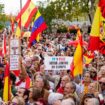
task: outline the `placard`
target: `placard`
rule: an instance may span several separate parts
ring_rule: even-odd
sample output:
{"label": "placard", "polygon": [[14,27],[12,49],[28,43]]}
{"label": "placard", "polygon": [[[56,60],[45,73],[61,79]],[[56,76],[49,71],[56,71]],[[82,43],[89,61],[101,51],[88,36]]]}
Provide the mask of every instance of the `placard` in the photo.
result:
{"label": "placard", "polygon": [[17,39],[11,39],[10,44],[10,55],[13,54],[11,55],[15,54],[14,55],[20,54],[19,45],[19,40]]}
{"label": "placard", "polygon": [[56,57],[45,57],[44,61],[45,69],[46,70],[69,70],[70,69],[70,65],[72,62],[73,57],[62,56],[58,56]]}
{"label": "placard", "polygon": [[17,55],[10,55],[10,70],[19,70],[19,56]]}
{"label": "placard", "polygon": [[10,42],[10,70],[19,70],[19,62],[20,50],[20,46],[19,39],[18,39],[14,38],[16,39],[11,39]]}

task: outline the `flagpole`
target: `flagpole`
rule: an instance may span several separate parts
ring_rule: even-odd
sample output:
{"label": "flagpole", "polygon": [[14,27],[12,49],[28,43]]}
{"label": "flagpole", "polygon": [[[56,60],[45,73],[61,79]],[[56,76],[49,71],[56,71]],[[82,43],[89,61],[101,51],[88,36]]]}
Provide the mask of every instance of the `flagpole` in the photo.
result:
{"label": "flagpole", "polygon": [[[22,33],[21,30],[22,32],[22,28],[21,23],[22,19],[20,15],[20,34]],[[20,12],[22,9],[22,0],[20,0]],[[21,36],[21,35],[20,35],[20,36]]]}
{"label": "flagpole", "polygon": [[[20,17],[20,32],[19,43],[20,43],[19,46],[20,53],[19,64],[20,62],[20,61],[22,53],[21,45],[22,41],[21,40],[22,28],[21,21],[22,23],[22,16],[21,18],[22,14]],[[22,9],[22,0],[20,0],[20,12]],[[20,70],[21,68],[21,66],[19,65]]]}
{"label": "flagpole", "polygon": [[96,70],[97,68],[97,79],[96,77],[97,81],[97,91],[99,91],[99,86],[98,82],[99,80],[98,76],[99,68],[99,58],[100,54],[98,50],[97,59],[97,65]]}

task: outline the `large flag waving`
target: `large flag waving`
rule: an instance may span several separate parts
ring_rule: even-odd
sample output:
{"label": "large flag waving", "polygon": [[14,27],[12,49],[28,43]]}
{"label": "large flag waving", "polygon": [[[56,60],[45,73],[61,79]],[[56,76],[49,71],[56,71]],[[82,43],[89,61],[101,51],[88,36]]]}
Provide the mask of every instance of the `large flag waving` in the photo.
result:
{"label": "large flag waving", "polygon": [[9,69],[9,64],[7,62],[4,74],[4,83],[3,96],[3,101],[8,102],[10,97],[10,89],[9,76],[9,72],[10,74]]}
{"label": "large flag waving", "polygon": [[36,8],[34,4],[31,0],[27,0],[27,2],[20,12],[16,18],[16,19],[18,23],[21,18],[21,25],[26,28],[29,26],[31,19],[35,14],[37,11],[37,6]]}
{"label": "large flag waving", "polygon": [[82,37],[79,29],[77,33],[79,40],[79,42],[76,49],[76,50],[74,54],[73,65],[72,69],[73,68],[71,71],[73,76],[77,76],[82,74],[83,72],[83,60],[82,47]]}
{"label": "large flag waving", "polygon": [[17,38],[21,37],[21,20],[19,20],[16,30],[16,33],[15,34]]}
{"label": "large flag waving", "polygon": [[98,50],[103,54],[105,54],[105,0],[100,0],[98,5],[96,11],[93,22],[91,31],[90,36],[90,38],[88,50],[93,51]]}
{"label": "large flag waving", "polygon": [[11,17],[11,30],[13,34],[14,32],[14,20],[12,16]]}
{"label": "large flag waving", "polygon": [[47,27],[46,22],[45,24],[44,20],[39,11],[38,11],[35,18],[34,24],[32,30],[31,36],[29,42],[30,40],[30,45],[32,45],[36,43],[39,39],[40,32],[41,34],[43,30],[44,31]]}

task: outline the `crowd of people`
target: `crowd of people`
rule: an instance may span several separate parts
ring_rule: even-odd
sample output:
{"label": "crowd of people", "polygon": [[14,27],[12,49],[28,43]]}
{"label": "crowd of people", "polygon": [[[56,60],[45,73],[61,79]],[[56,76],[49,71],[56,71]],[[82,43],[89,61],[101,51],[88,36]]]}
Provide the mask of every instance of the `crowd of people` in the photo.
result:
{"label": "crowd of people", "polygon": [[[105,105],[105,60],[104,55],[103,55],[97,52],[99,51],[94,52],[95,56],[91,63],[87,65],[83,64],[83,75],[79,75],[75,77],[74,78],[71,74],[71,70],[62,70],[58,71],[50,70],[45,70],[44,59],[44,57],[49,56],[73,56],[76,48],[68,43],[70,42],[68,41],[72,41],[76,39],[76,34],[67,32],[69,33],[58,33],[54,34],[54,33],[47,34],[43,34],[40,38],[40,42],[35,44],[30,48],[28,48],[28,38],[23,37],[21,40],[22,40],[21,49],[21,56],[19,60],[19,63],[21,68],[19,76],[17,76],[11,71],[10,70],[11,90],[11,94],[10,96],[11,98],[7,103],[3,101],[3,88],[4,82],[3,78],[4,78],[5,63],[5,59],[3,59],[1,64],[0,65],[0,96],[1,100],[0,101],[0,105]],[[83,40],[87,41],[88,44],[89,38],[89,34],[87,33],[83,33]],[[7,35],[7,46],[9,45],[8,42],[9,35]],[[84,47],[84,53],[87,49],[87,46]],[[8,54],[7,56],[7,60],[9,58]],[[1,36],[1,40],[2,42],[2,38]],[[2,36],[3,32],[1,35]]]}

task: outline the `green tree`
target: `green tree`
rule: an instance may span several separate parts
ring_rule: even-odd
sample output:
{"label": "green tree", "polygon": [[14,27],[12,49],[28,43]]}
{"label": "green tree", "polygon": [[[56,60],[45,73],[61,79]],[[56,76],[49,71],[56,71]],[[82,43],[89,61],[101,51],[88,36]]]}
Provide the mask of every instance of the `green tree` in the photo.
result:
{"label": "green tree", "polygon": [[4,28],[5,27],[5,23],[8,19],[9,21],[8,17],[4,14],[4,4],[0,4],[0,30]]}
{"label": "green tree", "polygon": [[0,14],[4,12],[4,5],[2,4],[0,4]]}
{"label": "green tree", "polygon": [[84,17],[84,19],[89,18],[90,22],[91,22],[91,24],[93,19],[96,6],[98,0],[57,0],[53,1],[47,0],[48,2],[48,4],[45,8],[44,3],[40,3],[40,10],[44,18],[48,25],[51,25],[51,21],[54,19],[60,19],[72,21],[75,19],[79,20],[82,17]]}
{"label": "green tree", "polygon": [[92,23],[95,11],[98,0],[80,0],[81,1],[80,4],[81,9],[80,7],[80,12],[85,15],[86,13],[86,17],[87,15],[90,21],[90,23]]}

